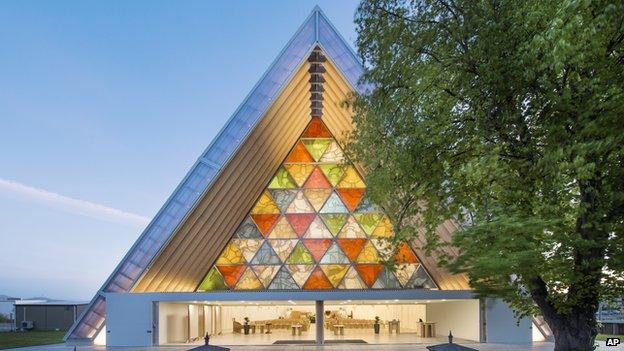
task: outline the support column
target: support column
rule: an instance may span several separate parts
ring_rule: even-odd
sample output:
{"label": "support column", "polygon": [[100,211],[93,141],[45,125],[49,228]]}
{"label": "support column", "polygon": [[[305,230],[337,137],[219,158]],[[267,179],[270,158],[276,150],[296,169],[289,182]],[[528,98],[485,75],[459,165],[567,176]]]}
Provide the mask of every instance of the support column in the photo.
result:
{"label": "support column", "polygon": [[316,345],[320,345],[324,344],[324,301],[316,301],[316,320],[315,324],[316,328]]}

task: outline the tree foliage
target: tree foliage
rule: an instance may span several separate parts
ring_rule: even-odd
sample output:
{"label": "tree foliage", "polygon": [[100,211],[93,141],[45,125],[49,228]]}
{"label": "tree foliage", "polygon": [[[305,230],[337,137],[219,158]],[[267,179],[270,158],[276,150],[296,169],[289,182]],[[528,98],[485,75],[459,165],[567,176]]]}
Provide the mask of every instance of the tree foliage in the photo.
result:
{"label": "tree foliage", "polygon": [[[594,314],[600,299],[623,293],[624,241],[624,46],[624,3],[599,0],[535,1],[405,0],[364,0],[357,11],[358,48],[368,70],[364,78],[368,92],[354,100],[356,130],[351,137],[349,152],[366,168],[370,194],[393,218],[401,239],[417,236],[416,227],[426,228],[427,250],[435,253],[446,244],[437,239],[436,227],[450,217],[462,225],[451,242],[460,252],[446,262],[453,271],[466,273],[477,293],[504,298],[522,315],[543,314],[561,344],[575,332],[560,326],[566,325],[588,330],[578,338],[593,339],[596,333]],[[588,349],[580,344],[569,349]]]}

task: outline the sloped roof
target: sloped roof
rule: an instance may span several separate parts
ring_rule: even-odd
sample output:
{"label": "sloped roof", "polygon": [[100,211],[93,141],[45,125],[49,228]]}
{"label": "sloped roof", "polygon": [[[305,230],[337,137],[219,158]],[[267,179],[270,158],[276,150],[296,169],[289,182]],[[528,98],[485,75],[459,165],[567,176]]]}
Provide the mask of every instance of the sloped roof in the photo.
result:
{"label": "sloped roof", "polygon": [[208,147],[202,154],[163,206],[158,212],[92,300],[87,308],[66,334],[65,339],[93,339],[105,322],[105,303],[102,293],[113,292],[128,292],[140,277],[194,206],[204,192],[216,178],[261,117],[268,109],[290,79],[315,46],[319,45],[331,59],[337,68],[355,90],[360,92],[358,82],[363,72],[363,67],[354,52],[325,16],[317,5],[252,90]]}

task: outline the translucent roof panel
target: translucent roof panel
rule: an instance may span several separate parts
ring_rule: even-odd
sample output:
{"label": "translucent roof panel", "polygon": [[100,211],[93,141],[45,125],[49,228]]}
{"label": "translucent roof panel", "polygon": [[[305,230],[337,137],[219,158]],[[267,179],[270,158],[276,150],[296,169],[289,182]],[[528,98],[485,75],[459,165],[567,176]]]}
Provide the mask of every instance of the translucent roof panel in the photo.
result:
{"label": "translucent roof panel", "polygon": [[363,68],[355,55],[329,22],[318,7],[316,7],[249,94],[192,168],[123,259],[79,318],[66,335],[64,339],[92,339],[105,323],[105,301],[100,293],[113,292],[128,292],[137,281],[202,195],[232,156],[262,115],[267,110],[299,66],[304,63],[309,53],[317,44],[326,49],[328,56],[332,59],[354,87],[355,87]]}

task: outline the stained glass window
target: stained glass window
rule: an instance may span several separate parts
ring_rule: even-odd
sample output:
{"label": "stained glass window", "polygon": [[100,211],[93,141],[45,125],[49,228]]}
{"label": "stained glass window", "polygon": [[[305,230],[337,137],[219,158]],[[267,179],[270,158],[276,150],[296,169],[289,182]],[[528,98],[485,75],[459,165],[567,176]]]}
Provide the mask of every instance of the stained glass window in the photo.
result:
{"label": "stained glass window", "polygon": [[[366,186],[363,178],[352,164],[348,163],[343,151],[319,117],[314,117],[252,208],[199,286],[197,291],[224,290],[244,290],[349,289],[390,289],[405,288],[436,289],[435,284],[407,243],[394,247],[391,241],[394,231],[389,218],[366,197]],[[393,270],[383,263],[392,260],[398,264]]]}

